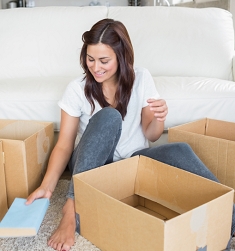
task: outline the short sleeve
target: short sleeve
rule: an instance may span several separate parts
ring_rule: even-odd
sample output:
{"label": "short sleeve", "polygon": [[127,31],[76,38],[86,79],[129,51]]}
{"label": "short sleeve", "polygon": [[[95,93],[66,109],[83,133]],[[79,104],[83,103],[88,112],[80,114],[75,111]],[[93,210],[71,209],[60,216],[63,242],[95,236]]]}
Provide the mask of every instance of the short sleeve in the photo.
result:
{"label": "short sleeve", "polygon": [[80,117],[82,113],[82,108],[84,105],[84,87],[83,82],[81,79],[77,79],[69,83],[62,97],[59,101],[58,103],[59,107],[71,116],[76,117]]}
{"label": "short sleeve", "polygon": [[143,103],[143,107],[147,106],[148,105],[147,100],[151,98],[155,99],[159,99],[160,97],[160,96],[157,90],[152,76],[148,70],[146,69],[144,69],[143,72],[143,80],[144,92]]}

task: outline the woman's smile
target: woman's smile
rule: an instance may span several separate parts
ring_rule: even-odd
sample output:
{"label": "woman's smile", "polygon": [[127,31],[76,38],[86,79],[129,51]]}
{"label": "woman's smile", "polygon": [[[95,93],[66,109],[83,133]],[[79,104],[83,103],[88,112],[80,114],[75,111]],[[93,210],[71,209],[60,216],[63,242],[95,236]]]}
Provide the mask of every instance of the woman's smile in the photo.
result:
{"label": "woman's smile", "polygon": [[100,43],[93,45],[88,45],[87,50],[87,57],[86,62],[89,70],[97,82],[102,82],[102,83],[106,82],[106,81],[115,83],[116,77],[116,73],[118,68],[118,64],[117,60],[116,55],[112,48],[104,44]]}

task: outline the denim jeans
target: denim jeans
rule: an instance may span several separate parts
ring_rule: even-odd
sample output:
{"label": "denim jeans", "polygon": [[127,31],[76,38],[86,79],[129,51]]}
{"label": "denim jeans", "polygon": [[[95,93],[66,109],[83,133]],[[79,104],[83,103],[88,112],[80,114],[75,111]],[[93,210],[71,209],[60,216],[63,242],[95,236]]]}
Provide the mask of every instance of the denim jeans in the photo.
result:
{"label": "denim jeans", "polygon": [[[113,162],[113,155],[121,134],[122,126],[122,118],[119,112],[112,108],[107,107],[101,110],[92,116],[84,133],[77,146],[74,150],[68,165],[73,175],[79,173]],[[167,164],[190,172],[214,181],[219,182],[217,178],[213,174],[203,163],[193,151],[189,145],[185,143],[171,143],[144,149],[134,152],[131,156],[139,155],[143,155]],[[74,188],[72,178],[71,180],[68,192],[66,197],[74,199]],[[232,233],[235,231],[235,208],[233,205],[233,210]]]}
{"label": "denim jeans", "polygon": [[[122,124],[122,118],[120,113],[115,109],[107,107],[102,109],[90,118],[88,125],[81,138],[78,144],[73,152],[70,160],[68,166],[73,176],[74,175],[86,171],[90,170],[103,165],[108,164],[113,162],[113,157],[116,146],[119,140],[121,134]],[[72,179],[71,179],[67,196],[69,198],[74,198],[74,188]]]}

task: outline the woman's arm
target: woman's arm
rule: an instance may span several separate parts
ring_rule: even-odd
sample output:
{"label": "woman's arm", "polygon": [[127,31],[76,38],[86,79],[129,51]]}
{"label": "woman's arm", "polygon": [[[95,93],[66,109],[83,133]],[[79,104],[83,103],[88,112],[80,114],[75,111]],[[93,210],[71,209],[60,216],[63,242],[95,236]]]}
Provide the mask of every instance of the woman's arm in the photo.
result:
{"label": "woman's arm", "polygon": [[147,101],[149,105],[143,108],[142,111],[141,117],[142,121],[141,121],[144,134],[147,139],[153,142],[157,140],[161,135],[163,133],[164,127],[164,122],[166,118],[166,116],[168,112],[168,108],[166,104],[165,100],[161,99],[158,100],[154,99],[148,99]]}
{"label": "woman's arm", "polygon": [[35,200],[35,199],[43,197],[50,198],[52,194],[61,175],[65,169],[70,158],[74,148],[74,144],[77,134],[78,126],[79,122],[79,118],[70,116],[62,110],[61,113],[61,121],[60,132],[58,140],[51,154],[48,165],[46,173],[42,182],[39,188],[37,189],[28,197],[27,204],[29,204]]}

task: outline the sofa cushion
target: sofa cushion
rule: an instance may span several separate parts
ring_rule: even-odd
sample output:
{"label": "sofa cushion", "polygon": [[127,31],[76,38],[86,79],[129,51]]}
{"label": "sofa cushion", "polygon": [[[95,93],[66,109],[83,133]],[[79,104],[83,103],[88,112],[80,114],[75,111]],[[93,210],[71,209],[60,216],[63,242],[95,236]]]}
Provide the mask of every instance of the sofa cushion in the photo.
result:
{"label": "sofa cushion", "polygon": [[[166,99],[169,109],[164,129],[181,124],[206,117],[223,120],[235,121],[233,107],[235,107],[235,82],[210,78],[188,77],[160,77],[154,77],[156,87],[162,98]],[[71,77],[52,77],[44,78],[33,78],[14,80],[9,80],[0,81],[0,118],[9,119],[35,120],[50,121],[54,122],[55,131],[58,131],[60,126],[60,109],[57,104],[69,82],[75,78]]]}
{"label": "sofa cushion", "polygon": [[165,124],[166,129],[170,127],[178,125],[192,121],[206,117],[222,120],[228,120],[235,123],[235,115],[234,111],[235,103],[235,82],[212,78],[192,77],[154,77],[156,87],[162,98],[164,98],[167,102],[169,110]]}
{"label": "sofa cushion", "polygon": [[54,126],[55,130],[59,130],[60,122],[60,109],[57,104],[58,101],[61,97],[67,85],[73,78],[71,77],[43,77],[39,78],[15,79],[0,80],[0,119],[9,119],[32,120],[50,121],[54,122]]}
{"label": "sofa cushion", "polygon": [[79,60],[80,54],[80,50],[83,44],[82,39],[82,35],[85,31],[90,29],[93,24],[107,16],[107,7],[103,6],[97,7],[49,7],[27,8],[19,8],[2,10],[0,17],[0,79],[13,78],[20,78],[56,76],[76,76],[84,71],[81,69]]}
{"label": "sofa cushion", "polygon": [[171,7],[161,6],[155,7],[147,6],[145,7],[134,7],[130,8],[126,7],[110,7],[108,17],[121,21],[126,25],[133,43],[135,54],[135,65],[147,68],[153,76],[179,76],[210,77],[228,80],[232,80],[232,61],[234,53],[234,35],[232,14],[228,11],[217,8],[195,8]]}

